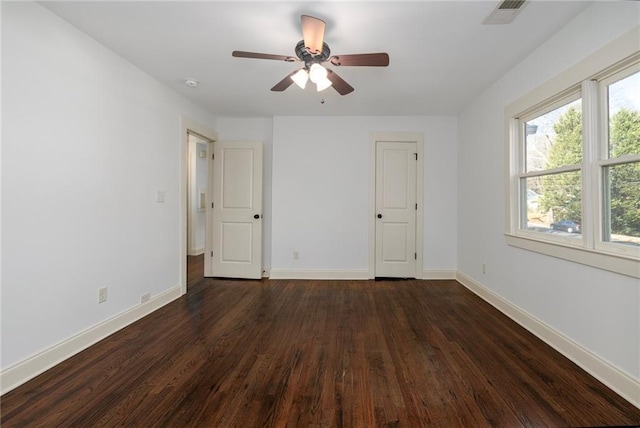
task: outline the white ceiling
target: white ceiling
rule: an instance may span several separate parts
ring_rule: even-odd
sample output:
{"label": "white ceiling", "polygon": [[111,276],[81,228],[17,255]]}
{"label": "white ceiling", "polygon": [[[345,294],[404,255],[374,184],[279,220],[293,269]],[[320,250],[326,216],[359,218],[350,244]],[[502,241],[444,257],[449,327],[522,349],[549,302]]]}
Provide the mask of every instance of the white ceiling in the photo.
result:
{"label": "white ceiling", "polygon": [[[273,1],[244,2],[200,1],[196,2],[170,1],[42,2],[46,7],[155,78],[214,114],[224,116],[320,115],[433,115],[456,114],[470,101],[587,7],[592,2],[574,1],[530,1],[510,25],[482,25],[482,21],[492,12],[499,1],[411,1],[375,2],[309,1],[295,2]],[[390,67],[330,67],[355,88],[353,93],[341,96],[331,88],[318,94],[311,84],[304,91],[293,85],[284,92],[270,92],[271,87],[301,65],[276,61],[233,58],[230,52],[238,50],[294,56],[294,45],[301,39],[300,14],[315,16],[327,21],[325,39],[334,54],[386,52],[390,55]],[[189,88],[183,83],[187,77],[199,80],[198,88]]]}

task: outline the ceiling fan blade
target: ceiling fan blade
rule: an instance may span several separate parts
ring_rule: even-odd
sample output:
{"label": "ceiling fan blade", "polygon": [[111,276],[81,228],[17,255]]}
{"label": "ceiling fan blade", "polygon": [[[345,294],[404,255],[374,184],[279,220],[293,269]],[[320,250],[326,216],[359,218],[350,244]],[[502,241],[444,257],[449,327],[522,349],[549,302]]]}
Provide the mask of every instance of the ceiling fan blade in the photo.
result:
{"label": "ceiling fan blade", "polygon": [[285,90],[294,83],[291,77],[296,73],[299,71],[297,70],[296,70],[288,75],[274,86],[271,89],[271,91],[275,91],[280,92]]}
{"label": "ceiling fan blade", "polygon": [[307,15],[302,15],[301,20],[302,30],[305,46],[313,56],[322,53],[323,47],[323,40],[325,29],[325,23],[323,20]]}
{"label": "ceiling fan blade", "polygon": [[341,95],[345,95],[350,93],[354,91],[354,88],[350,85],[336,73],[331,70],[327,70],[327,77],[332,83],[333,88]]}
{"label": "ceiling fan blade", "polygon": [[333,56],[328,60],[335,66],[389,66],[389,54],[382,52],[384,53],[373,53],[359,54],[339,55]]}
{"label": "ceiling fan blade", "polygon": [[260,59],[278,60],[280,61],[291,62],[298,61],[298,59],[294,57],[282,55],[277,55],[260,53],[241,51],[233,51],[231,56],[235,57]]}

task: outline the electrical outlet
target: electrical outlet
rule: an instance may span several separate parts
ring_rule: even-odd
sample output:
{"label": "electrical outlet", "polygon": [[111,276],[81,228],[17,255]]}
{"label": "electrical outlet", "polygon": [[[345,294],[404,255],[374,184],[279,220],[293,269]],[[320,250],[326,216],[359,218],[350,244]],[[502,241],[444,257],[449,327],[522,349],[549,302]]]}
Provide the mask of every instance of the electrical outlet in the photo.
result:
{"label": "electrical outlet", "polygon": [[146,293],[140,296],[140,303],[144,303],[149,301],[151,296],[150,293]]}
{"label": "electrical outlet", "polygon": [[293,253],[293,259],[298,260],[299,258],[299,252],[298,250],[294,250]]}
{"label": "electrical outlet", "polygon": [[103,287],[103,288],[98,289],[98,303],[103,303],[107,301],[107,287]]}
{"label": "electrical outlet", "polygon": [[483,263],[482,266],[482,273],[485,274],[487,273],[487,267],[485,263]]}

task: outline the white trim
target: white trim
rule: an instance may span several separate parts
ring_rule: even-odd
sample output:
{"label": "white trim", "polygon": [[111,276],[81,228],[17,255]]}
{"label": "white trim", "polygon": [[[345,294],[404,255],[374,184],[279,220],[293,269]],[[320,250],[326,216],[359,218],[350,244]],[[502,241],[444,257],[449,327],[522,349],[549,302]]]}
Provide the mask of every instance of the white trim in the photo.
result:
{"label": "white trim", "polygon": [[271,279],[304,279],[327,280],[365,280],[369,279],[368,270],[304,270],[282,269],[271,269],[269,277]]}
{"label": "white trim", "polygon": [[537,318],[495,293],[459,271],[456,276],[457,281],[474,293],[542,340],[628,401],[640,409],[640,380],[629,375],[608,361],[597,355]]}
{"label": "white trim", "polygon": [[[187,273],[186,258],[188,253],[187,248],[188,196],[188,178],[189,164],[188,166],[189,143],[188,132],[199,136],[206,140],[213,141],[218,139],[217,133],[211,129],[194,121],[183,115],[181,118],[181,136],[182,142],[180,148],[180,175],[179,179],[180,185],[179,191],[180,207],[179,217],[180,221],[179,225],[180,229],[180,249],[179,274],[181,294],[186,294],[187,290]],[[208,229],[205,225],[205,249],[208,245]],[[205,257],[205,273],[210,262],[209,258]],[[209,216],[210,209],[206,212]],[[206,225],[210,225],[207,219]],[[208,174],[212,174],[211,169]]]}
{"label": "white trim", "polygon": [[522,173],[517,176],[521,179],[524,178],[530,178],[541,177],[549,175],[559,174],[578,171],[581,171],[582,167],[581,165],[568,165],[560,167],[551,169],[534,171],[526,173]]}
{"label": "white trim", "polygon": [[456,279],[456,270],[423,270],[422,279],[429,280],[443,280]]}
{"label": "white trim", "polygon": [[615,166],[630,163],[635,163],[640,161],[640,155],[634,154],[626,154],[616,158],[604,159],[597,162],[597,166],[601,167],[606,166]]}
{"label": "white trim", "polygon": [[211,256],[213,248],[213,222],[214,218],[213,213],[213,196],[214,182],[213,177],[215,169],[213,155],[215,148],[215,141],[210,141],[208,145],[208,166],[207,189],[207,204],[205,215],[205,241],[204,276],[210,278],[213,274],[213,261]]}
{"label": "white trim", "polygon": [[[368,277],[368,270],[295,270],[281,269],[269,270],[265,269],[263,272],[263,277],[268,277],[271,279],[309,279],[332,280],[361,280],[372,279]],[[417,279],[433,280],[447,280],[456,279],[456,269],[449,270],[422,270],[422,276]]]}
{"label": "white trim", "polygon": [[271,274],[271,269],[267,268],[263,268],[262,273],[262,278],[269,278]]}
{"label": "white trim", "polygon": [[423,245],[424,223],[424,132],[371,132],[370,137],[370,175],[369,198],[370,202],[369,219],[369,262],[367,275],[367,279],[375,279],[375,231],[376,223],[375,219],[376,209],[376,191],[375,187],[376,179],[376,141],[401,142],[415,142],[418,155],[416,175],[416,203],[419,205],[416,213],[416,270],[415,274],[417,279],[421,278],[423,270]]}
{"label": "white trim", "polygon": [[600,124],[598,108],[599,102],[598,96],[599,90],[599,83],[592,80],[582,81],[583,123],[583,143],[584,147],[583,154],[583,161],[584,167],[582,179],[582,207],[581,232],[583,236],[583,241],[588,248],[594,246],[595,238],[601,231],[601,227],[599,203],[602,190],[599,168],[596,163],[599,157],[597,151],[599,146],[598,141],[598,136]]}
{"label": "white trim", "polygon": [[3,370],[0,373],[0,383],[1,389],[0,394],[4,394],[69,358],[75,355],[94,344],[151,313],[181,296],[181,286],[177,285],[172,288],[154,297],[149,301],[135,306],[111,318],[97,324],[74,335]]}
{"label": "white trim", "polygon": [[539,240],[529,237],[524,237],[507,234],[505,234],[505,240],[508,245],[562,259],[613,272],[637,278],[640,278],[640,262],[634,259],[626,258],[616,254],[606,254],[601,250],[595,251],[580,247],[565,245],[559,243]]}

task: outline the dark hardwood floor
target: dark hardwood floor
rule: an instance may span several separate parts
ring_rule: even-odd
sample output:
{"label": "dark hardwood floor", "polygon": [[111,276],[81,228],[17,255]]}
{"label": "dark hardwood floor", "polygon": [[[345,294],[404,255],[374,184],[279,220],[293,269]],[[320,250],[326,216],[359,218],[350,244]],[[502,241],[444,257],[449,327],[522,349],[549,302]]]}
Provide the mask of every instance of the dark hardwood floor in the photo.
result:
{"label": "dark hardwood floor", "polygon": [[204,254],[197,256],[187,256],[187,291],[191,290],[194,286],[204,279]]}
{"label": "dark hardwood floor", "polygon": [[27,426],[98,427],[102,426],[225,427],[321,427],[431,426],[440,427],[528,427],[627,426],[640,424],[640,411],[454,281],[308,281],[274,280],[252,281],[200,279],[192,265],[188,294],[64,362],[2,397],[2,427]]}

